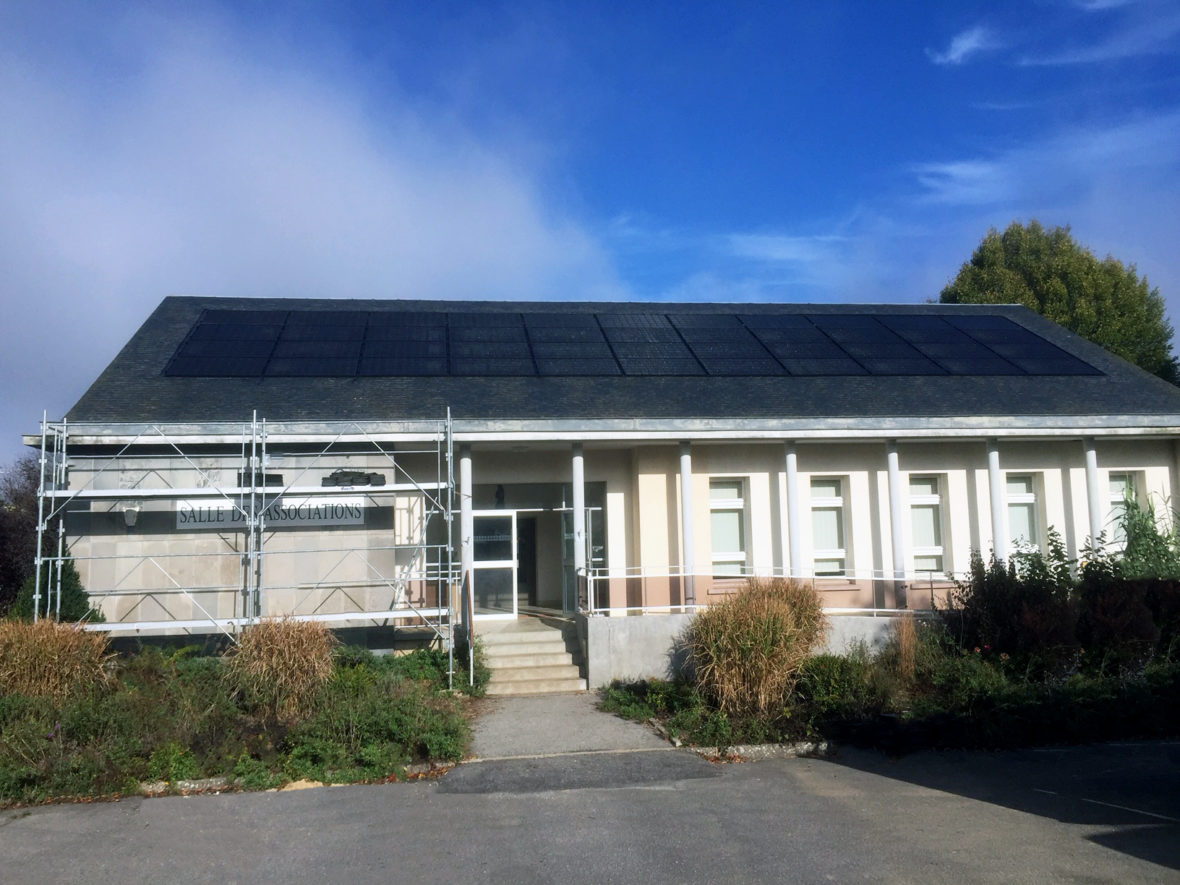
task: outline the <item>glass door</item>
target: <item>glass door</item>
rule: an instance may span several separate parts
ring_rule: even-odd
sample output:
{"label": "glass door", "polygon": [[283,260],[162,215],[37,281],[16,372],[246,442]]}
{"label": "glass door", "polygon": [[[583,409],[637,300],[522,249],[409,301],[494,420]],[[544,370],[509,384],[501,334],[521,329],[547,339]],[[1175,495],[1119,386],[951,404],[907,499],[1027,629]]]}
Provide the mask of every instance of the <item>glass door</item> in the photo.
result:
{"label": "glass door", "polygon": [[491,511],[474,511],[473,516],[473,567],[472,584],[474,599],[474,615],[478,618],[515,618],[517,614],[517,564],[516,515],[514,511],[495,510]]}

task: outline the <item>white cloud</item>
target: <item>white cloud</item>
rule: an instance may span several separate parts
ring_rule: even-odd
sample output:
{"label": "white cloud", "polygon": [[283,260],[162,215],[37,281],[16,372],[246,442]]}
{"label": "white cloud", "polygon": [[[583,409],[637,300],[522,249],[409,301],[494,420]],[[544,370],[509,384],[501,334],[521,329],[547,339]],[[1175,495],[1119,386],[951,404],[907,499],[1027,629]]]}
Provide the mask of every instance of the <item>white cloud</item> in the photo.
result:
{"label": "white cloud", "polygon": [[[440,109],[433,115],[389,93],[378,108],[326,75],[304,69],[280,53],[266,53],[206,21],[165,22],[130,17],[107,25],[112,44],[87,47],[104,61],[28,46],[19,30],[0,37],[0,251],[5,319],[0,337],[0,372],[7,393],[0,413],[1,447],[16,445],[15,433],[31,429],[43,406],[59,417],[164,295],[477,298],[620,297],[624,294],[607,254],[577,220],[550,212],[543,184],[505,151],[472,136]],[[50,342],[57,347],[52,370],[43,358]]]}
{"label": "white cloud", "polygon": [[1115,61],[1155,54],[1175,51],[1174,39],[1180,31],[1180,15],[1174,14],[1166,16],[1138,17],[1131,22],[1111,25],[1109,33],[1100,41],[1086,45],[1079,45],[1040,54],[1025,55],[1018,62],[1025,66],[1067,66]]}
{"label": "white cloud", "polygon": [[925,50],[928,57],[935,65],[958,65],[983,52],[1000,48],[1002,44],[998,37],[987,27],[980,25],[963,31],[953,37],[946,49],[940,52],[928,48]]}

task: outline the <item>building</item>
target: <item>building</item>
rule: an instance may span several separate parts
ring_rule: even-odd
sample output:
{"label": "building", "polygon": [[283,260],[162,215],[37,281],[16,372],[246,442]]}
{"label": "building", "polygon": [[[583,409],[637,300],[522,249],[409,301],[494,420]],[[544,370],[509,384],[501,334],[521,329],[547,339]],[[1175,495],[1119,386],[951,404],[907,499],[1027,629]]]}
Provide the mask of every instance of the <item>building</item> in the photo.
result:
{"label": "building", "polygon": [[1042,545],[1053,528],[1074,556],[1096,537],[1113,538],[1115,516],[1129,495],[1166,513],[1179,485],[1180,391],[1023,308],[1013,306],[545,303],[166,298],[68,414],[26,441],[46,450],[45,515],[60,522],[84,584],[116,630],[229,630],[257,616],[286,613],[350,623],[427,623],[447,638],[451,623],[489,624],[528,612],[564,613],[579,620],[589,681],[652,671],[666,661],[669,642],[688,612],[733,590],[746,575],[789,575],[814,582],[831,612],[861,616],[928,608],[977,551],[1005,558],[1018,547]]}

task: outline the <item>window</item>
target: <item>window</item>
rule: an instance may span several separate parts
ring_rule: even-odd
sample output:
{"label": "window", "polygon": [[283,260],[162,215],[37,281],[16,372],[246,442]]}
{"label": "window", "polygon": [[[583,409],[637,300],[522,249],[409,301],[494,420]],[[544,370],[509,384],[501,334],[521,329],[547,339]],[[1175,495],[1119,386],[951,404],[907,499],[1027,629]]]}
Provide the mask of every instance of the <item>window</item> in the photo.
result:
{"label": "window", "polygon": [[1110,472],[1109,477],[1109,513],[1106,525],[1106,533],[1112,545],[1120,549],[1126,545],[1126,535],[1123,523],[1123,518],[1129,502],[1137,501],[1135,475],[1129,472]]}
{"label": "window", "polygon": [[935,476],[911,476],[909,480],[909,493],[912,535],[913,570],[918,573],[941,573],[945,571],[942,529],[942,513],[939,478]]}
{"label": "window", "polygon": [[746,513],[745,508],[744,481],[740,479],[715,479],[710,481],[710,502],[712,565],[713,574],[720,576],[738,576],[744,574],[747,563],[745,536]]}
{"label": "window", "polygon": [[813,573],[817,576],[841,576],[846,573],[847,559],[845,540],[843,481],[840,477],[818,477],[811,480],[812,537],[813,557]]}
{"label": "window", "polygon": [[1009,474],[1006,478],[1009,536],[1009,543],[1019,548],[1037,549],[1039,537],[1037,515],[1037,503],[1034,478],[1031,474]]}

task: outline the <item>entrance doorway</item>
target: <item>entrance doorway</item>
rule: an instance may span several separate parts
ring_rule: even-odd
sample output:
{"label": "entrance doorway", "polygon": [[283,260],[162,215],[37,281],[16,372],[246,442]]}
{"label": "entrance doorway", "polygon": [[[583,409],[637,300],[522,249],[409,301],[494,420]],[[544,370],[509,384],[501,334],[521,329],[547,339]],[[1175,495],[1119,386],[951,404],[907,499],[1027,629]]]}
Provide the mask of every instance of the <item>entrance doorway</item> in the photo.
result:
{"label": "entrance doorway", "polygon": [[472,590],[474,598],[474,616],[483,619],[508,619],[517,617],[517,521],[515,511],[473,511],[473,555]]}

